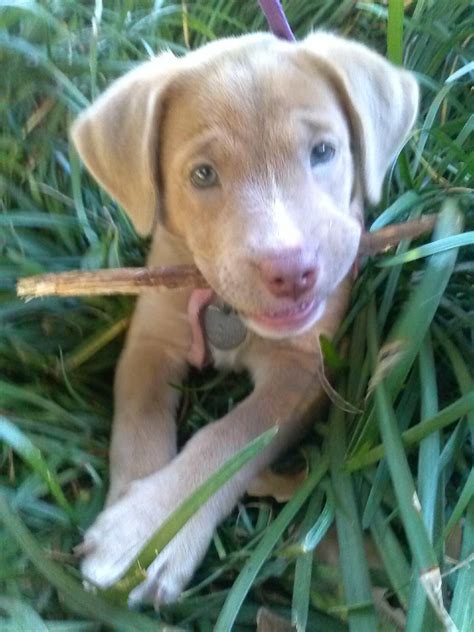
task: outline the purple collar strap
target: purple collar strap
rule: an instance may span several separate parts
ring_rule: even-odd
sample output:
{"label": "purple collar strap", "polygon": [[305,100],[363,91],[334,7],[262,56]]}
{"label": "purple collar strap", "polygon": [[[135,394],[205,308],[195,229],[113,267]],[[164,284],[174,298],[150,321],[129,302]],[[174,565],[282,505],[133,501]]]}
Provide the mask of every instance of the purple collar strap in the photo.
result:
{"label": "purple collar strap", "polygon": [[282,39],[290,41],[295,41],[295,38],[292,32],[282,7],[280,0],[258,0],[261,8],[266,17],[269,27],[273,34]]}

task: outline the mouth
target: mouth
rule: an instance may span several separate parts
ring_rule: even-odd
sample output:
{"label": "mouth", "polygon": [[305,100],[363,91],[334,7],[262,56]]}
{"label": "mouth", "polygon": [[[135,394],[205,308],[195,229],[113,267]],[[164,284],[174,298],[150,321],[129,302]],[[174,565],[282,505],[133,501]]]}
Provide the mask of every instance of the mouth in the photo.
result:
{"label": "mouth", "polygon": [[285,335],[300,333],[310,327],[321,315],[325,306],[325,302],[318,302],[315,297],[292,306],[278,310],[270,311],[254,314],[242,314],[249,325],[249,326],[259,333],[279,337]]}

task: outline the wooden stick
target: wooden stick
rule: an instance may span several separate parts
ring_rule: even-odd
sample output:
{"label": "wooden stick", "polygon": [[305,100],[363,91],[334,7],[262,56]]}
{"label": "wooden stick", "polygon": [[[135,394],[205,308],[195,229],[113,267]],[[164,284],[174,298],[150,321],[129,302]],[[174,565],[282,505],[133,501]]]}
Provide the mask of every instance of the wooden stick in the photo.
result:
{"label": "wooden stick", "polygon": [[413,239],[433,229],[437,220],[437,214],[423,216],[418,219],[398,224],[386,226],[374,232],[364,232],[361,237],[359,248],[359,256],[368,255],[372,255],[384,251],[397,244],[404,239]]}
{"label": "wooden stick", "polygon": [[73,296],[127,294],[139,294],[143,289],[156,288],[162,288],[173,289],[189,287],[208,287],[207,283],[197,268],[193,265],[182,265],[177,266],[146,268],[145,267],[108,269],[92,271],[73,271],[61,273],[53,273],[28,277],[19,280],[17,284],[17,295],[26,298],[36,298],[50,295],[61,296]]}
{"label": "wooden stick", "polygon": [[[49,296],[81,296],[126,294],[130,295],[139,294],[143,289],[158,288],[176,289],[181,288],[206,288],[208,284],[197,268],[193,265],[148,268],[122,268],[91,271],[74,271],[62,273],[53,273],[22,278],[17,282],[17,296],[27,299]],[[360,257],[383,251],[404,239],[417,237],[433,228],[437,218],[435,214],[409,222],[385,227],[374,233],[364,232],[361,237],[359,252]]]}

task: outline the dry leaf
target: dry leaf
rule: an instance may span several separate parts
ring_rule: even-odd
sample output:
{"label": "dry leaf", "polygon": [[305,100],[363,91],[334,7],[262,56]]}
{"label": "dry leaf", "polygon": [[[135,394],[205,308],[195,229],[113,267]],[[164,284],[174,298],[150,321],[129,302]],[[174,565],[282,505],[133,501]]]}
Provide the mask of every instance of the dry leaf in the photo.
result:
{"label": "dry leaf", "polygon": [[258,610],[257,617],[257,632],[293,632],[296,628],[292,625],[290,621],[273,613],[265,607],[263,607]]}
{"label": "dry leaf", "polygon": [[23,128],[23,136],[26,138],[43,120],[55,105],[57,101],[49,97],[44,99],[41,103],[33,112],[29,117],[26,122]]}
{"label": "dry leaf", "polygon": [[449,560],[458,562],[460,558],[461,554],[463,531],[462,527],[460,523],[459,523],[454,526],[447,539],[445,545],[445,555]]}
{"label": "dry leaf", "polygon": [[[387,591],[385,588],[375,587],[372,592],[375,606],[381,617],[383,619],[395,625],[399,630],[405,630],[406,624],[406,616],[404,612],[401,608],[393,608],[385,598]],[[382,622],[381,621],[383,627],[383,620]]]}
{"label": "dry leaf", "polygon": [[248,495],[259,497],[272,497],[279,503],[287,502],[299,488],[308,477],[308,468],[295,473],[283,474],[274,473],[270,468],[267,468],[256,477],[250,484],[247,490]]}
{"label": "dry leaf", "polygon": [[442,580],[440,570],[438,566],[436,566],[421,574],[420,577],[420,581],[430,602],[442,623],[445,631],[450,632],[458,632],[457,628],[450,616],[444,605],[442,590]]}
{"label": "dry leaf", "polygon": [[316,352],[317,350],[318,358],[316,368],[316,374],[321,386],[332,403],[342,410],[352,414],[358,414],[364,412],[346,400],[333,388],[325,374],[324,363],[324,358],[319,337]]}
{"label": "dry leaf", "polygon": [[391,371],[400,360],[404,353],[406,344],[404,340],[395,340],[385,345],[380,349],[377,360],[377,364],[371,379],[369,383],[367,392],[366,399],[370,396],[376,387]]}

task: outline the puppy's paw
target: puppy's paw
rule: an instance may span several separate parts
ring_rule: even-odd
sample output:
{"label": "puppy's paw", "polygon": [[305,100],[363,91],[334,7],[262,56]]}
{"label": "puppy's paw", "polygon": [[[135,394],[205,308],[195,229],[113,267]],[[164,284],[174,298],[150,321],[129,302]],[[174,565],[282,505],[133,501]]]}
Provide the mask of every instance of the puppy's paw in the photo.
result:
{"label": "puppy's paw", "polygon": [[148,568],[146,572],[146,579],[129,594],[129,605],[134,606],[140,603],[152,604],[157,610],[160,606],[176,601],[190,580],[206,552],[213,534],[213,527],[206,526],[201,522],[197,523],[192,518],[163,550]]}
{"label": "puppy's paw", "polygon": [[140,498],[133,487],[128,494],[104,510],[86,533],[83,542],[79,547],[85,554],[81,563],[81,571],[88,582],[101,588],[108,588],[120,578],[146,542],[154,532],[154,525],[159,526],[162,517],[160,510],[156,505],[150,507],[145,497]]}
{"label": "puppy's paw", "polygon": [[[143,480],[133,483],[128,494],[103,511],[93,525],[86,533],[81,549],[86,553],[81,565],[81,570],[86,581],[101,588],[110,587],[121,577],[141,549],[170,514],[188,494],[157,475]],[[129,604],[150,603],[156,607],[176,600],[190,579],[206,551],[212,537],[215,523],[210,516],[206,516],[205,506],[184,526],[147,569],[145,580],[130,593]]]}

